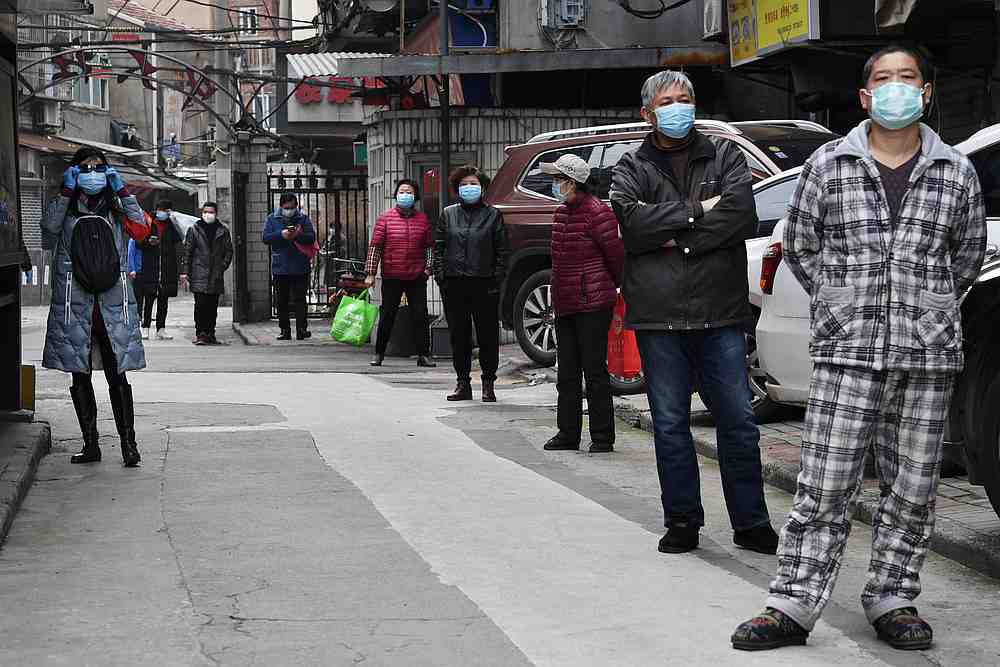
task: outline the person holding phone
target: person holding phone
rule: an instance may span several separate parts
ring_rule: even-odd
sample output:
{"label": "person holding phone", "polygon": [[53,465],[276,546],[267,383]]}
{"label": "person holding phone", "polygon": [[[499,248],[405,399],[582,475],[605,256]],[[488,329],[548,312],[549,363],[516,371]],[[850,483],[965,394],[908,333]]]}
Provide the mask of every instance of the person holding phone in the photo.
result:
{"label": "person holding phone", "polygon": [[308,246],[316,241],[316,233],[313,224],[307,215],[299,208],[297,197],[291,193],[283,193],[279,200],[279,208],[267,217],[261,240],[271,248],[271,267],[279,320],[280,334],[276,340],[291,340],[291,331],[289,309],[290,302],[294,303],[296,324],[296,340],[303,340],[311,337],[306,316],[306,295],[311,260],[296,244]]}

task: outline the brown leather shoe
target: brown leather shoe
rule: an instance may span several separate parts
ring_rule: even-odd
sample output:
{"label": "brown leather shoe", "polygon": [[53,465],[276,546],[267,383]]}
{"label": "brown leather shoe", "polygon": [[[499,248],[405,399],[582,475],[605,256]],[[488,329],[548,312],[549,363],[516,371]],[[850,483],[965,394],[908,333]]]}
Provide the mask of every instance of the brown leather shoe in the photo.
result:
{"label": "brown leather shoe", "polygon": [[497,400],[494,388],[494,381],[490,380],[483,380],[482,387],[482,402],[487,403],[495,403]]}
{"label": "brown leather shoe", "polygon": [[446,397],[448,401],[459,401],[472,400],[473,397],[472,392],[471,383],[464,381],[459,381],[457,384],[454,392]]}

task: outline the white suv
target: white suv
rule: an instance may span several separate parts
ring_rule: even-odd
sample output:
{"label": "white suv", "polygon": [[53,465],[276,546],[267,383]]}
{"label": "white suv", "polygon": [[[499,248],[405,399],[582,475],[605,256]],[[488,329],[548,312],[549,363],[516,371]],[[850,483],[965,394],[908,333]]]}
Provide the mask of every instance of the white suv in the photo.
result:
{"label": "white suv", "polygon": [[[988,216],[988,237],[987,260],[976,284],[967,296],[962,307],[966,369],[956,387],[947,439],[949,443],[965,445],[970,481],[984,485],[995,507],[1000,512],[1000,344],[994,328],[1000,323],[1000,229],[1000,123],[978,132],[954,148],[970,157],[979,175]],[[770,399],[779,404],[803,405],[807,403],[812,366],[809,354],[810,328],[810,304],[808,296],[782,260],[782,239],[786,221],[784,217],[775,227],[764,251],[759,277],[762,305],[755,333],[759,366],[755,384],[763,384]],[[785,173],[801,172],[800,168]]]}

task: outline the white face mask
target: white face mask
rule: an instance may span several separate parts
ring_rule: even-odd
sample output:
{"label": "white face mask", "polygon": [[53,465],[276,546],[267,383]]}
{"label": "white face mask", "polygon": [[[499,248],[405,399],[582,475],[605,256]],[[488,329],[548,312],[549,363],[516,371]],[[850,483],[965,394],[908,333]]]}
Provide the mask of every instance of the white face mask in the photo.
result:
{"label": "white face mask", "polygon": [[216,214],[214,213],[204,212],[202,218],[206,223],[213,223],[216,219]]}

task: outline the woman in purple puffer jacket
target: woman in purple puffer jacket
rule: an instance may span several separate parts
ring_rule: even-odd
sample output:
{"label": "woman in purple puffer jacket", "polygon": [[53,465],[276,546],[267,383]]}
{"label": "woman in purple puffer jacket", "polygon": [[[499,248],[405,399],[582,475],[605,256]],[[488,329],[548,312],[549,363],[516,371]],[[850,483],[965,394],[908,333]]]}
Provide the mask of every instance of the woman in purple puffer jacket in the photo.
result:
{"label": "woman in purple puffer jacket", "polygon": [[618,232],[618,222],[611,209],[591,193],[592,182],[589,164],[575,154],[565,154],[554,163],[540,165],[543,172],[553,174],[553,196],[563,202],[555,213],[551,239],[552,291],[556,325],[558,372],[558,433],[544,445],[545,450],[579,450],[582,426],[582,375],[586,378],[592,453],[613,451],[615,432],[611,390],[607,367],[607,347],[608,333],[624,265],[624,248]]}
{"label": "woman in purple puffer jacket", "polygon": [[427,304],[427,281],[431,271],[433,238],[429,222],[425,214],[414,208],[420,192],[417,185],[413,180],[405,179],[397,183],[395,191],[395,206],[379,216],[374,229],[366,265],[366,285],[372,287],[380,262],[382,267],[382,304],[376,342],[375,356],[371,362],[372,367],[382,365],[402,295],[406,294],[413,330],[417,338],[418,366],[431,367],[436,365],[430,358],[430,347]]}

